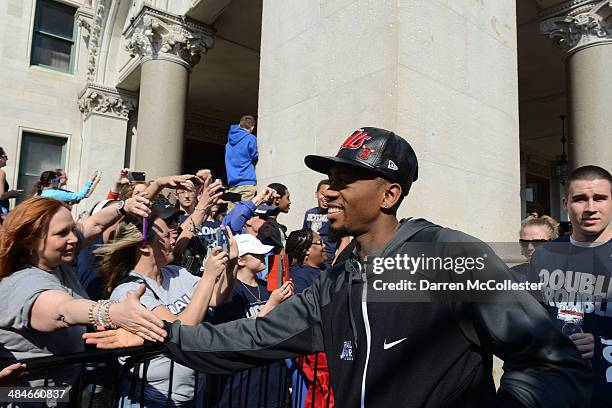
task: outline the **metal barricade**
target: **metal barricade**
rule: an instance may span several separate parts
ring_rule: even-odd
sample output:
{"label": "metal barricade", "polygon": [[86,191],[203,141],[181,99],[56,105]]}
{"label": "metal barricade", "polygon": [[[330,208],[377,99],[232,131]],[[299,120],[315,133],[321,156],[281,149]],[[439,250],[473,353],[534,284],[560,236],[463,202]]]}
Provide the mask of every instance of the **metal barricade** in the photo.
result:
{"label": "metal barricade", "polygon": [[[194,399],[198,394],[202,377],[205,397],[196,404],[196,400],[179,406],[187,408],[258,408],[262,407],[283,408],[333,408],[333,399],[329,394],[316,396],[322,389],[316,374],[320,372],[318,354],[286,361],[280,361],[267,366],[250,369],[229,375],[211,375],[197,372],[194,387]],[[30,374],[38,373],[37,377],[45,378],[45,386],[48,386],[49,370],[61,367],[81,365],[81,372],[78,383],[73,385],[73,390],[68,407],[104,408],[111,407],[121,407],[120,388],[123,381],[130,380],[130,394],[131,403],[141,407],[148,407],[145,392],[148,365],[151,359],[160,356],[162,352],[161,345],[111,350],[98,350],[13,361],[0,362],[0,368],[19,362],[25,363]],[[172,361],[170,365],[168,393],[165,406],[168,408],[177,406],[172,399],[173,374],[176,362]],[[309,372],[304,372],[304,362],[310,358]],[[117,362],[119,357],[127,357],[123,365]],[[142,371],[144,380],[138,377]],[[270,387],[270,383],[279,385]]]}

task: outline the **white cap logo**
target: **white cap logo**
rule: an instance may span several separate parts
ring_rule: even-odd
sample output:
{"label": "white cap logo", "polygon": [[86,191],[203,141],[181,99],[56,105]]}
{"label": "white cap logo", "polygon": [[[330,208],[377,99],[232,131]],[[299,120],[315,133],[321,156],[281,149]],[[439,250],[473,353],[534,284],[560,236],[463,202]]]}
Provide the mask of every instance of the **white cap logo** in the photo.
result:
{"label": "white cap logo", "polygon": [[393,161],[389,160],[388,165],[388,169],[394,170],[397,171],[398,169],[398,167]]}

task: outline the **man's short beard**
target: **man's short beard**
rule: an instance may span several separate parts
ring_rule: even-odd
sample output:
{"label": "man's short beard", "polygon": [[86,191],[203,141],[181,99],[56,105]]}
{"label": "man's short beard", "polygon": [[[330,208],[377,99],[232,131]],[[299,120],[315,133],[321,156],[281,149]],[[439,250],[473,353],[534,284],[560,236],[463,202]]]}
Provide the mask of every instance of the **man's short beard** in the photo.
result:
{"label": "man's short beard", "polygon": [[346,229],[347,228],[342,227],[338,229],[335,229],[330,225],[328,229],[328,237],[329,237],[331,241],[338,241],[342,238],[353,235]]}

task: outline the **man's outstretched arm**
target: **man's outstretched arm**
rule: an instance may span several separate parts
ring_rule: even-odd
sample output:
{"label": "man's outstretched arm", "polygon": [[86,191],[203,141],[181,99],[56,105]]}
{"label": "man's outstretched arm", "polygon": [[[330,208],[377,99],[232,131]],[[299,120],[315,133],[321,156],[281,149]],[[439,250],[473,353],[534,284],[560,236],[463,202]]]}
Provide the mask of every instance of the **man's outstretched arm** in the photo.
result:
{"label": "man's outstretched arm", "polygon": [[323,350],[323,341],[320,323],[320,300],[318,294],[318,284],[282,303],[264,317],[253,319],[242,319],[214,326],[206,322],[196,326],[182,326],[179,321],[165,326],[169,336],[166,342],[167,355],[174,360],[193,369],[211,374],[225,374],[261,365],[265,365],[277,360],[302,354],[309,354]]}

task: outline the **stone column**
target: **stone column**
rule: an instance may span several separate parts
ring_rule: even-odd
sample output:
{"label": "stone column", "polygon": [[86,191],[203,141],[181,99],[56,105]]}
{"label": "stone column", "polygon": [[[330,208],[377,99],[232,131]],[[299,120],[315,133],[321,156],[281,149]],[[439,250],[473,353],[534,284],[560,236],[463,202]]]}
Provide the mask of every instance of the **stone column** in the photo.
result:
{"label": "stone column", "polygon": [[101,170],[103,174],[100,184],[89,200],[85,200],[78,210],[90,209],[94,203],[105,198],[114,181],[119,170],[124,167],[124,159],[127,129],[129,114],[137,108],[137,94],[115,88],[97,84],[89,84],[80,92],[78,106],[83,115],[81,158],[81,169],[79,177],[79,187],[84,185],[90,175],[97,170]]}
{"label": "stone column", "polygon": [[612,116],[609,111],[612,104],[612,86],[610,65],[612,61],[612,0],[575,0],[564,2],[560,5],[543,11],[540,16],[541,20],[541,31],[552,39],[556,45],[566,51],[566,71],[568,102],[567,108],[569,136],[569,160],[570,168],[575,168],[583,165],[594,164],[608,169],[612,168],[612,137],[610,136],[612,128]]}
{"label": "stone column", "polygon": [[192,67],[198,63],[202,54],[213,46],[212,30],[204,25],[189,19],[175,16],[145,6],[134,19],[124,34],[126,41],[126,48],[134,58],[139,58],[141,66],[140,91],[135,161],[133,168],[146,172],[148,180],[163,175],[179,174],[182,167],[182,160],[185,117],[189,77]]}

